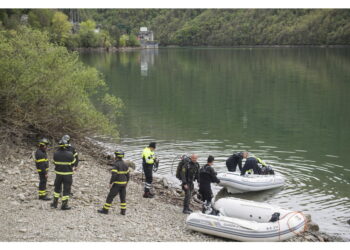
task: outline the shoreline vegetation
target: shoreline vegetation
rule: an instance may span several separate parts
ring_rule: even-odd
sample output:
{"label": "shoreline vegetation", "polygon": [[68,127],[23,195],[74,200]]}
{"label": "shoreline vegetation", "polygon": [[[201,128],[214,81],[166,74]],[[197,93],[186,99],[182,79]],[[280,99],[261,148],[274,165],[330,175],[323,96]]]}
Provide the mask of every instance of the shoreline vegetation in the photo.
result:
{"label": "shoreline vegetation", "polygon": [[[118,139],[117,120],[121,117],[124,105],[122,100],[108,93],[108,88],[101,75],[95,68],[85,66],[79,59],[78,53],[69,51],[64,47],[50,42],[47,33],[21,26],[18,30],[0,30],[0,73],[1,77],[0,82],[0,125],[1,129],[0,139],[9,142],[20,141],[24,139],[35,140],[36,136],[43,135],[50,138],[54,138],[66,131],[76,137],[82,137],[93,134],[107,134]],[[92,102],[92,97],[97,100],[96,104]]]}
{"label": "shoreline vegetation", "polygon": [[165,46],[160,46],[157,48],[153,48],[131,47],[124,47],[120,48],[116,47],[104,48],[105,47],[91,48],[76,48],[72,50],[84,53],[87,52],[121,52],[130,51],[145,50],[168,49],[184,49],[188,48],[199,49],[203,48],[204,49],[209,48],[218,49],[243,48],[241,49],[260,48],[349,48],[350,46],[350,45],[250,45],[228,46],[186,46],[173,45],[169,45]]}
{"label": "shoreline vegetation", "polygon": [[[61,216],[62,211],[50,208],[49,202],[44,202],[37,199],[37,193],[38,179],[35,165],[31,156],[35,146],[22,143],[13,148],[8,145],[1,143],[0,148],[6,157],[0,159],[0,187],[3,191],[0,196],[3,201],[0,206],[0,210],[3,215],[3,226],[0,235],[1,241],[94,241],[162,241],[196,241],[230,241],[223,238],[203,234],[186,229],[185,222],[187,215],[182,214],[183,192],[179,186],[172,184],[162,177],[154,177],[154,189],[156,196],[152,199],[146,199],[142,198],[143,185],[141,173],[135,171],[135,163],[126,160],[131,170],[131,177],[127,189],[127,210],[126,217],[119,215],[119,207],[118,198],[113,202],[111,212],[107,215],[102,215],[96,212],[103,204],[108,192],[108,183],[110,176],[110,167],[106,164],[111,160],[103,147],[96,145],[85,139],[75,140],[75,145],[82,161],[73,178],[72,196],[70,203],[74,209],[64,212],[66,220],[57,220],[57,216]],[[311,221],[311,216],[307,215],[309,222],[305,232],[288,240],[290,242],[335,242],[344,241],[343,239],[326,234],[319,230],[318,225]],[[50,197],[53,191],[54,174],[52,160],[53,151],[48,152],[50,164],[48,187]],[[191,203],[194,210],[200,210],[201,206],[195,196]],[[70,221],[69,225],[65,221]]]}

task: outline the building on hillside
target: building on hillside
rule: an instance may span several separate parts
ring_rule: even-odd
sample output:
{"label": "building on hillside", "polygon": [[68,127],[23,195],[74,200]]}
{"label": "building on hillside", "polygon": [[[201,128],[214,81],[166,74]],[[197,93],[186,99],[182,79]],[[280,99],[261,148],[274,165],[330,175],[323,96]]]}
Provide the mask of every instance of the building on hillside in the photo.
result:
{"label": "building on hillside", "polygon": [[153,31],[147,29],[149,28],[146,27],[140,27],[140,30],[138,34],[138,39],[140,42],[142,48],[158,48],[158,44],[155,40],[154,42],[154,35]]}

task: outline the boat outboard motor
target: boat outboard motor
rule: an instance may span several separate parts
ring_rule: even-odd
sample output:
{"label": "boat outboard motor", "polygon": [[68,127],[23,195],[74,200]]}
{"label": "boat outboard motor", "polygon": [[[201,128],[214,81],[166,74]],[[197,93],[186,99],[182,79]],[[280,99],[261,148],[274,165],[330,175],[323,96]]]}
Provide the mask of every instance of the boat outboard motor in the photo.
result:
{"label": "boat outboard motor", "polygon": [[275,222],[279,220],[280,214],[281,213],[276,212],[274,214],[273,212],[271,219],[270,218],[269,222]]}

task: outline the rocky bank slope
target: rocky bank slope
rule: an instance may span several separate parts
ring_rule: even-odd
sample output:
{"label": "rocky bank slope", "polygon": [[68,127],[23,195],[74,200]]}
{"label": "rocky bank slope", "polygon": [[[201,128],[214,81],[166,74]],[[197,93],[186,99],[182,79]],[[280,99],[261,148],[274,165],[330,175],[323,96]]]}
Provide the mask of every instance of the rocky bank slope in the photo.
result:
{"label": "rocky bank slope", "polygon": [[[32,156],[32,152],[36,148],[17,147],[15,151],[3,145],[1,149],[2,154],[0,158],[0,210],[1,216],[0,241],[32,241],[36,242],[49,241],[180,241],[227,241],[227,240],[187,230],[185,226],[186,215],[182,214],[182,203],[181,190],[169,187],[164,180],[156,179],[155,184],[156,199],[142,199],[143,186],[140,174],[133,171],[127,190],[127,216],[119,215],[119,196],[114,200],[109,215],[104,215],[97,213],[97,209],[101,208],[108,193],[110,174],[105,157],[96,152],[102,152],[87,142],[83,142],[76,146],[82,160],[77,171],[74,176],[72,189],[73,195],[70,200],[70,205],[74,209],[67,211],[50,208],[50,202],[41,201],[37,199],[38,176]],[[309,231],[300,236],[295,237],[289,241],[340,241],[327,235],[316,232]],[[48,190],[51,197],[55,175],[53,171],[54,167],[51,162],[48,183]],[[193,202],[195,210],[200,208],[199,203]],[[54,152],[48,152],[50,160]]]}

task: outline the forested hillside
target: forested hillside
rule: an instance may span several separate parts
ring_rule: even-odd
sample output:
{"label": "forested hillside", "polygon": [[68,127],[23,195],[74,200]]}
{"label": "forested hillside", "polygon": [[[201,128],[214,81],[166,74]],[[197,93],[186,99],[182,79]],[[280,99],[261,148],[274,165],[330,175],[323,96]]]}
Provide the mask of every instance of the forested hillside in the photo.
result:
{"label": "forested hillside", "polygon": [[[83,47],[107,47],[138,46],[137,33],[141,26],[147,26],[155,32],[155,39],[162,45],[199,46],[225,46],[248,45],[350,45],[350,9],[344,9],[81,9],[77,10],[67,9],[54,9],[20,10],[0,10],[1,28],[14,29],[19,25],[24,23],[35,28],[48,31],[51,41],[65,45],[70,48]],[[72,23],[75,17],[78,27],[75,31]],[[23,15],[27,15],[28,19],[23,21]]]}

